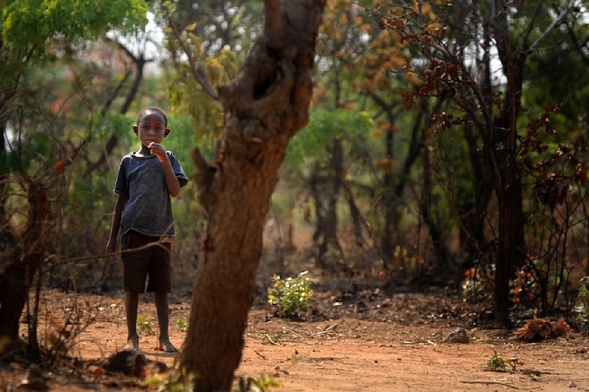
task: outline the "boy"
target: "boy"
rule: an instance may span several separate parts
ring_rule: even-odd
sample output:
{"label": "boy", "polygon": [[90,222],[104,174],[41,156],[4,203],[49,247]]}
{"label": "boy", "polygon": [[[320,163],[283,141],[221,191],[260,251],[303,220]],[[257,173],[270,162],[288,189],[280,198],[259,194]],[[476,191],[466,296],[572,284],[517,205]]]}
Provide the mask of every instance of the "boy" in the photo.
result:
{"label": "boy", "polygon": [[140,150],[126,155],[121,160],[114,190],[118,195],[114,208],[110,235],[106,250],[113,260],[116,256],[117,236],[121,232],[121,244],[125,295],[124,300],[128,333],[126,349],[139,350],[139,340],[137,330],[137,320],[139,293],[153,292],[159,328],[159,344],[157,349],[168,352],[177,352],[176,347],[170,342],[168,333],[169,319],[168,295],[171,291],[171,245],[169,239],[174,237],[174,225],[171,207],[171,196],[176,197],[188,180],[181,165],[172,152],[166,150],[160,143],[170,132],[167,115],[161,108],[151,106],[139,110],[133,130],[141,142]]}

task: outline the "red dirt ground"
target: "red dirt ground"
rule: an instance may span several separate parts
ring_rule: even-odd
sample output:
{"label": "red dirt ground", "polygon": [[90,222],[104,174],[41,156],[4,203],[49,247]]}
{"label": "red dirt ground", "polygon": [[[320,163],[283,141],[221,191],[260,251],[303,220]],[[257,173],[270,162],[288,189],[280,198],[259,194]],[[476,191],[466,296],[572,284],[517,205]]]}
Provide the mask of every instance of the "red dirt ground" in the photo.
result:
{"label": "red dirt ground", "polygon": [[[260,379],[263,374],[279,381],[283,386],[269,390],[290,392],[399,391],[589,391],[589,336],[573,331],[565,336],[532,344],[515,339],[512,331],[477,327],[472,321],[478,310],[440,291],[427,294],[389,294],[373,289],[357,292],[353,301],[346,302],[332,292],[316,292],[314,315],[309,315],[309,321],[297,322],[275,317],[267,306],[259,304],[251,310],[245,337],[246,343],[241,364],[236,373],[237,377]],[[140,379],[100,371],[95,363],[108,357],[124,347],[126,337],[122,293],[112,297],[82,294],[65,294],[55,291],[46,291],[42,293],[43,312],[40,333],[42,342],[49,346],[52,338],[63,326],[65,314],[75,315],[66,328],[72,331],[72,346],[67,354],[83,360],[61,360],[55,369],[41,369],[42,383],[49,391],[104,391],[145,389]],[[154,305],[149,296],[143,296],[138,313],[153,320],[153,334],[143,334],[140,343],[146,358],[175,366],[175,355],[155,351],[157,336]],[[190,296],[186,295],[171,297],[171,341],[181,348],[186,333],[175,320],[189,320]],[[16,362],[0,366],[0,391],[24,390],[28,373],[27,363]],[[504,372],[490,371],[486,365],[493,356],[493,349],[501,359],[512,360],[516,367],[507,366]],[[470,338],[470,343],[444,343],[445,338],[458,327],[464,328]]]}

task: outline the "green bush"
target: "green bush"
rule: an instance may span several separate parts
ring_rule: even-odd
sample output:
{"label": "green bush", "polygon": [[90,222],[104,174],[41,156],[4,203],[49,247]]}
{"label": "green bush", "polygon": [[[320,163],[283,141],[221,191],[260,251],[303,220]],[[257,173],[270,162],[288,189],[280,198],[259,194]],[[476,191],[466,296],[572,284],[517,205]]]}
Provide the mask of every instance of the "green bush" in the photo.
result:
{"label": "green bush", "polygon": [[309,271],[304,271],[294,278],[290,277],[282,280],[278,275],[273,275],[273,285],[268,288],[268,303],[272,306],[277,306],[279,315],[291,318],[299,317],[301,312],[305,311],[310,308],[311,298],[313,293],[310,286],[312,281],[307,275]]}

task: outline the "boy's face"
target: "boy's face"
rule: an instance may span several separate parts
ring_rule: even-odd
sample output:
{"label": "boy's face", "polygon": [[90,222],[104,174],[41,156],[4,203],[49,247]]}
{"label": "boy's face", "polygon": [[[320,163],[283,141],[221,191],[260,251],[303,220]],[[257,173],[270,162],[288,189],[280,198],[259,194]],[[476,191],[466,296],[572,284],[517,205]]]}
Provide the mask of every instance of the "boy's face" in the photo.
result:
{"label": "boy's face", "polygon": [[166,126],[165,120],[160,113],[154,112],[148,112],[140,119],[139,123],[133,126],[134,132],[138,135],[142,145],[147,146],[152,142],[159,143],[171,132]]}

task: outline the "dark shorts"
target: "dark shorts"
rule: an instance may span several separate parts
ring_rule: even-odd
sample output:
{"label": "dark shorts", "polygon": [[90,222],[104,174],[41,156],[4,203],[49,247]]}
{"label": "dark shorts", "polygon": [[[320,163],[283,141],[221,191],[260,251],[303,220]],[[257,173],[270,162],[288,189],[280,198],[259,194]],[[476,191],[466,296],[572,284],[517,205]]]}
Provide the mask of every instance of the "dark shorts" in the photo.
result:
{"label": "dark shorts", "polygon": [[125,290],[129,290],[141,293],[146,292],[163,292],[170,293],[172,288],[171,269],[171,243],[167,241],[163,240],[159,237],[147,236],[134,231],[129,231],[123,235],[121,239],[122,259],[124,268],[123,273],[124,286]]}

